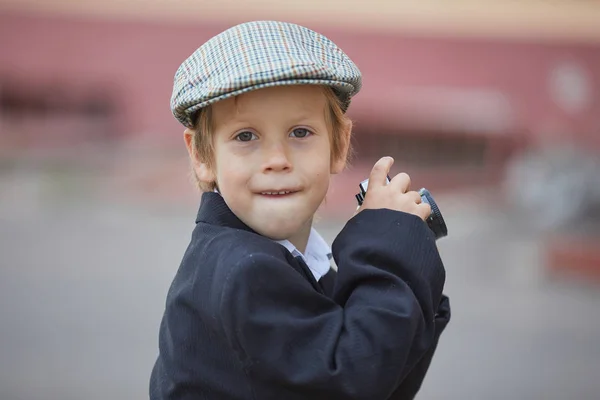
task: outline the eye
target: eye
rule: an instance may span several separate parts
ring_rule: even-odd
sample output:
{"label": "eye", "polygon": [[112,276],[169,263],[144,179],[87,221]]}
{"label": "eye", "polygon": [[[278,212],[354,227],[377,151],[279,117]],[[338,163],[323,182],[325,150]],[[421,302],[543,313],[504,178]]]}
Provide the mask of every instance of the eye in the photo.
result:
{"label": "eye", "polygon": [[303,138],[307,137],[311,135],[311,133],[308,129],[304,128],[297,128],[293,130],[291,134],[294,137],[299,138]]}
{"label": "eye", "polygon": [[249,131],[245,131],[236,135],[235,139],[239,141],[245,142],[253,140],[256,138],[256,135],[253,133]]}

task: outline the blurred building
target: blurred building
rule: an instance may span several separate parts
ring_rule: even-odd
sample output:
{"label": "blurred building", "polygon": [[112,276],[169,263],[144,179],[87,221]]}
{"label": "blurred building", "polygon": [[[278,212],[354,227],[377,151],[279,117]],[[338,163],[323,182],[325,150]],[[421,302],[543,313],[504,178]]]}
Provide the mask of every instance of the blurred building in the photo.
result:
{"label": "blurred building", "polygon": [[[364,175],[373,161],[385,153],[397,157],[399,168],[411,170],[421,183],[436,188],[498,183],[507,162],[518,149],[547,140],[566,141],[587,149],[600,149],[600,4],[587,1],[542,1],[502,2],[461,0],[450,7],[439,1],[415,2],[411,5],[380,0],[366,2],[330,1],[326,2],[234,1],[153,0],[143,1],[5,0],[0,3],[0,41],[2,52],[0,79],[2,146],[7,149],[134,137],[150,141],[176,142],[179,147],[182,129],[170,114],[169,105],[173,75],[180,63],[204,41],[233,24],[251,19],[280,19],[302,23],[329,36],[353,58],[364,73],[364,88],[350,108],[355,125],[357,155],[350,180]],[[352,193],[341,190],[340,197],[352,199]]]}

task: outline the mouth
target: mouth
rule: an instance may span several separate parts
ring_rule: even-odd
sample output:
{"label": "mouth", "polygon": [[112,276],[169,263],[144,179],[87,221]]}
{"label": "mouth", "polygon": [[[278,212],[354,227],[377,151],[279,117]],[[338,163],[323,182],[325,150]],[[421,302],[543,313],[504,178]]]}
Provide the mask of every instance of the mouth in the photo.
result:
{"label": "mouth", "polygon": [[298,192],[297,190],[274,190],[270,191],[263,191],[256,193],[262,196],[271,197],[285,197],[291,195],[292,195]]}

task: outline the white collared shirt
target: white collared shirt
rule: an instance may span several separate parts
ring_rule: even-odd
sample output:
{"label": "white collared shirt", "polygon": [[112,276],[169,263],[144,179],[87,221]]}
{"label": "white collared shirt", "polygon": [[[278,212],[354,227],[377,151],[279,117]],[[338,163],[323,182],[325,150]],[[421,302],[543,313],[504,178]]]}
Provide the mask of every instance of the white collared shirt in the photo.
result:
{"label": "white collared shirt", "polygon": [[331,267],[330,261],[332,254],[329,246],[318,232],[313,227],[311,230],[304,255],[288,240],[275,241],[281,244],[295,257],[301,256],[317,281],[329,271]]}

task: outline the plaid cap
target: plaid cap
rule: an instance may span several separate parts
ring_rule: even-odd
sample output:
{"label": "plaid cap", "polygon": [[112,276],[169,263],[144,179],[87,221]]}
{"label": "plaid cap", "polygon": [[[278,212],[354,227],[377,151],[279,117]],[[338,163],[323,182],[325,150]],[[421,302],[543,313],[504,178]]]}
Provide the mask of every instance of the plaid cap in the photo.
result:
{"label": "plaid cap", "polygon": [[235,26],[210,39],[181,64],[175,75],[171,104],[172,114],[187,128],[193,128],[192,116],[201,108],[223,99],[253,90],[272,86],[306,84],[326,85],[332,87],[341,101],[345,112],[348,107],[351,99],[361,88],[362,80],[360,70],[341,49],[326,37],[307,28],[294,24],[275,21],[252,21]]}

